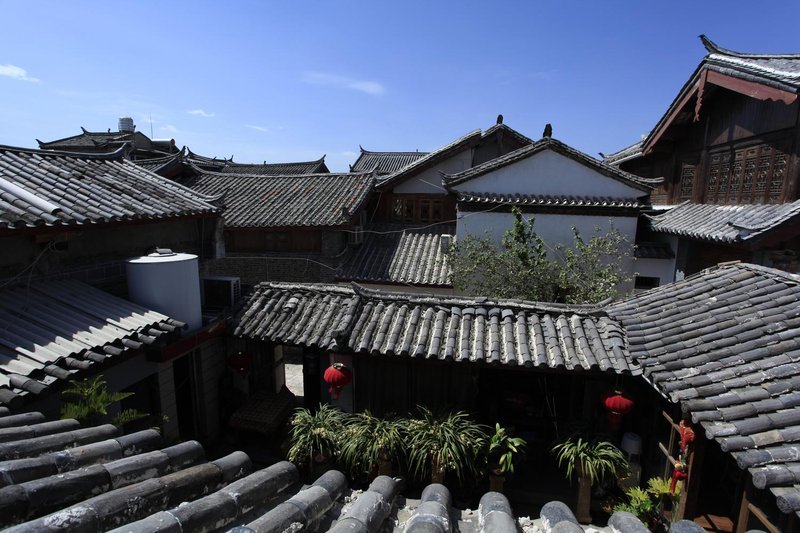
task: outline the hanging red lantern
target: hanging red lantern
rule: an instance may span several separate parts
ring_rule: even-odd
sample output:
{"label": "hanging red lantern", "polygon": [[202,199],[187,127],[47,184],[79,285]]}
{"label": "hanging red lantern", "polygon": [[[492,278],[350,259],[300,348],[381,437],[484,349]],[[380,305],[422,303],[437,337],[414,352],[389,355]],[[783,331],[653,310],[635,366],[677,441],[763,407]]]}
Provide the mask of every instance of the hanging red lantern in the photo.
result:
{"label": "hanging red lantern", "polygon": [[631,412],[634,406],[634,402],[632,398],[620,390],[616,390],[603,395],[602,402],[608,413],[608,420],[612,430],[616,431],[621,427],[622,417]]}
{"label": "hanging red lantern", "polygon": [[687,455],[688,446],[695,441],[695,433],[693,429],[689,426],[688,426],[684,420],[681,420],[679,424],[680,442],[680,450],[682,455]]}
{"label": "hanging red lantern", "polygon": [[338,400],[341,392],[342,388],[352,381],[352,372],[342,363],[334,363],[324,371],[323,380],[330,385],[328,392],[332,394],[332,399]]}
{"label": "hanging red lantern", "polygon": [[230,356],[228,360],[228,365],[239,372],[240,374],[245,375],[251,371],[254,361],[252,354],[243,352],[240,351]]}

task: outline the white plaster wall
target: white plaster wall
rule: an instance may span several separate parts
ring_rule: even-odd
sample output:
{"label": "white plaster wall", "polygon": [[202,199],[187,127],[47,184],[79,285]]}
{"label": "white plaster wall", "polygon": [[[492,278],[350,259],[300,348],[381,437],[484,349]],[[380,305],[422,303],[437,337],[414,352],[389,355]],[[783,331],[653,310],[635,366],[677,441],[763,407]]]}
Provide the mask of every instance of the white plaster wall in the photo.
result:
{"label": "white plaster wall", "polygon": [[545,150],[528,158],[493,171],[489,173],[452,187],[455,190],[469,192],[488,192],[500,194],[519,194],[565,196],[599,196],[619,198],[638,198],[646,193],[600,173],[571,159],[551,150]]}
{"label": "white plaster wall", "polygon": [[442,177],[440,172],[451,174],[461,172],[471,167],[472,157],[472,149],[469,148],[425,170],[401,183],[392,189],[394,193],[409,194],[447,194],[442,185]]}
{"label": "white plaster wall", "polygon": [[667,284],[674,281],[675,271],[675,257],[668,259],[636,259],[634,266],[634,270],[638,276],[654,277],[659,278],[659,286]]}

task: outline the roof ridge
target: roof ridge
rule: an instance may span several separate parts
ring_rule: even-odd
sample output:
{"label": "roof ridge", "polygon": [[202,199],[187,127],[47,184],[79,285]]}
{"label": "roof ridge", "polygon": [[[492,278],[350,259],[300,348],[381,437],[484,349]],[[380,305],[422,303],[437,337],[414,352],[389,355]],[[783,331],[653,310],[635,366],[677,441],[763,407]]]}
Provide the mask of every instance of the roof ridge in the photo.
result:
{"label": "roof ridge", "polygon": [[286,178],[332,177],[349,177],[372,176],[374,171],[352,172],[322,172],[303,174],[283,174],[269,175],[253,173],[230,173],[215,171],[205,170],[196,166],[191,160],[189,164],[194,171],[201,175],[208,175],[232,179],[239,178],[256,178],[263,179]]}
{"label": "roof ridge", "polygon": [[535,310],[543,312],[580,314],[588,316],[609,316],[605,309],[597,304],[563,304],[548,302],[539,302],[514,299],[491,298],[480,296],[466,296],[444,295],[432,293],[418,293],[398,291],[388,291],[368,288],[355,282],[351,282],[351,287],[327,284],[282,282],[261,282],[255,288],[264,287],[279,289],[315,292],[320,293],[333,291],[339,293],[353,294],[366,298],[385,300],[392,300],[433,305],[487,306],[502,306],[528,310]]}
{"label": "roof ridge", "polygon": [[8,145],[4,145],[0,144],[0,151],[8,151],[28,153],[41,155],[49,157],[69,157],[77,159],[108,160],[120,160],[124,159],[125,143],[121,146],[112,152],[83,152],[64,150],[54,150],[19,147]]}
{"label": "roof ridge", "polygon": [[267,163],[266,161],[262,163],[247,163],[235,162],[231,160],[227,161],[227,165],[232,166],[271,166],[294,165],[308,165],[314,163],[319,163],[324,162],[325,154],[320,158],[315,160],[303,161],[281,162]]}
{"label": "roof ridge", "polygon": [[372,151],[364,149],[360,144],[359,146],[361,153],[366,154],[372,154],[370,155],[379,154],[390,155],[394,154],[403,155],[412,155],[416,154],[425,155],[432,153],[433,152],[425,152],[417,150],[415,151]]}
{"label": "roof ridge", "polygon": [[749,53],[739,52],[724,48],[719,46],[708,38],[705,34],[701,34],[699,37],[709,54],[719,54],[746,59],[800,59],[800,54],[796,53],[788,54],[775,54]]}

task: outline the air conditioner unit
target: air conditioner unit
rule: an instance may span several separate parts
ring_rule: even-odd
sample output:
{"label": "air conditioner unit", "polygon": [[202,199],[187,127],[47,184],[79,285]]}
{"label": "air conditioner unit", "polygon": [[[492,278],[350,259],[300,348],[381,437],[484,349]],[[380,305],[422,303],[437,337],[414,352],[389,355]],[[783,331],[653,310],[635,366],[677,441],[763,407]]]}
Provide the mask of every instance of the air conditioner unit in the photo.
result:
{"label": "air conditioner unit", "polygon": [[201,294],[204,307],[217,308],[231,307],[237,303],[241,297],[241,287],[240,278],[235,276],[206,276],[201,279]]}
{"label": "air conditioner unit", "polygon": [[364,237],[363,226],[354,226],[348,234],[348,240],[349,244],[357,245],[363,243]]}

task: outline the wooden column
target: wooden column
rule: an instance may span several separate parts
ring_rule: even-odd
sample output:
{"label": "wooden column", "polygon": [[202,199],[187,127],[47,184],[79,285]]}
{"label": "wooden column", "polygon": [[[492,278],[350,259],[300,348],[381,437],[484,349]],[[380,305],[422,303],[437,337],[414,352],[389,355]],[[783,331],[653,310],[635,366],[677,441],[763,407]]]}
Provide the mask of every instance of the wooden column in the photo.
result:
{"label": "wooden column", "polygon": [[688,466],[688,477],[684,482],[678,506],[677,515],[677,519],[693,519],[697,514],[698,510],[699,492],[701,487],[702,469],[702,465],[708,442],[700,428],[698,427],[696,440],[691,446],[691,451]]}
{"label": "wooden column", "polygon": [[694,181],[692,195],[692,203],[705,203],[706,180],[708,171],[708,136],[710,121],[710,117],[707,112],[705,115],[703,141],[702,150],[695,171]]}

